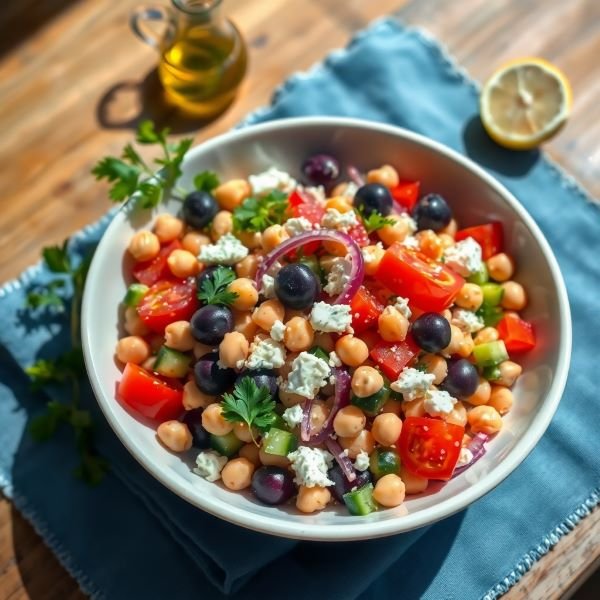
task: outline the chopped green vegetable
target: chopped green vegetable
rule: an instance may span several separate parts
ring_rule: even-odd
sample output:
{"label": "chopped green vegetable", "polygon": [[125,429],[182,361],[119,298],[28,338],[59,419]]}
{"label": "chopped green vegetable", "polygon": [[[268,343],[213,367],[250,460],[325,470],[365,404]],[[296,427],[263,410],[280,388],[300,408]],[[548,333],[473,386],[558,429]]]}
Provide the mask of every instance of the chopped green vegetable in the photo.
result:
{"label": "chopped green vegetable", "polygon": [[344,502],[349,511],[352,515],[363,516],[367,515],[377,510],[377,505],[372,497],[373,489],[373,485],[369,483],[358,489],[350,492],[343,495]]}
{"label": "chopped green vegetable", "polygon": [[358,209],[359,215],[366,229],[369,234],[382,228],[388,225],[394,225],[395,221],[393,218],[385,217],[380,213],[376,211],[371,212],[368,217],[365,215],[364,210]]}
{"label": "chopped green vegetable", "polygon": [[499,306],[491,306],[484,304],[476,311],[476,315],[483,319],[485,327],[492,327],[496,326],[501,319],[503,315],[503,309]]}
{"label": "chopped green vegetable", "polygon": [[210,434],[209,441],[211,448],[215,450],[220,454],[229,457],[234,456],[243,445],[243,442],[237,437],[233,431],[229,433],[221,436]]}
{"label": "chopped green vegetable", "polygon": [[390,390],[385,384],[380,390],[371,395],[364,397],[356,396],[353,392],[351,395],[350,403],[360,408],[368,416],[376,416],[390,396]]}
{"label": "chopped green vegetable", "polygon": [[142,299],[148,291],[149,287],[143,284],[139,283],[134,283],[129,286],[122,303],[126,305],[126,306],[134,308],[138,306]]}
{"label": "chopped green vegetable", "polygon": [[509,357],[503,340],[494,341],[476,345],[473,350],[473,356],[477,365],[482,368],[495,366],[508,359]]}
{"label": "chopped green vegetable", "polygon": [[153,366],[154,371],[166,377],[176,378],[185,376],[188,372],[190,363],[192,359],[190,355],[178,351],[163,345],[159,350]]}
{"label": "chopped green vegetable", "polygon": [[281,456],[285,456],[296,449],[297,445],[297,440],[294,434],[274,427],[271,427],[265,435],[262,442],[262,447],[265,453]]}
{"label": "chopped green vegetable", "polygon": [[261,232],[268,227],[275,224],[282,224],[286,218],[286,212],[288,208],[288,195],[278,190],[272,190],[269,194],[262,197],[252,197],[248,198],[239,206],[234,209],[233,214],[233,227],[235,232],[242,231]]}
{"label": "chopped green vegetable", "polygon": [[482,261],[481,269],[468,277],[467,281],[481,286],[489,281],[489,277],[487,268],[486,264]]}
{"label": "chopped green vegetable", "polygon": [[395,449],[378,447],[371,454],[369,467],[371,472],[376,479],[378,479],[388,474],[394,474],[399,475],[401,463],[398,453]]}
{"label": "chopped green vegetable", "polygon": [[327,362],[329,361],[329,356],[328,354],[322,347],[318,346],[312,346],[314,347],[310,348],[308,352],[323,360]]}
{"label": "chopped green vegetable", "polygon": [[194,178],[194,185],[197,190],[205,191],[210,193],[220,185],[220,181],[218,175],[213,171],[204,171],[197,174]]}
{"label": "chopped green vegetable", "polygon": [[207,278],[202,283],[201,289],[197,295],[199,300],[205,304],[218,304],[228,306],[232,304],[238,297],[237,293],[229,291],[228,287],[236,278],[233,270],[225,267],[219,267]]}
{"label": "chopped green vegetable", "polygon": [[491,307],[499,305],[502,299],[504,293],[504,289],[500,284],[492,283],[484,283],[481,287],[483,294],[483,305]]}

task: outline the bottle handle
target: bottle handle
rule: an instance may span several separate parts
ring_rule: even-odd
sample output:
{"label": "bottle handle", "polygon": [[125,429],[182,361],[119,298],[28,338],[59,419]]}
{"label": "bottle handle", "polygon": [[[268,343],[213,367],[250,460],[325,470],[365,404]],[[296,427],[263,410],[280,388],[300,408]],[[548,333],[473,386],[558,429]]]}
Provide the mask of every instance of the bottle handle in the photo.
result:
{"label": "bottle handle", "polygon": [[[131,15],[129,21],[130,27],[134,34],[141,40],[155,49],[159,50],[161,45],[165,38],[172,36],[174,29],[174,24],[168,8],[161,6],[143,6],[134,10]],[[165,26],[164,32],[160,35],[145,23],[149,21],[158,22],[162,22]]]}

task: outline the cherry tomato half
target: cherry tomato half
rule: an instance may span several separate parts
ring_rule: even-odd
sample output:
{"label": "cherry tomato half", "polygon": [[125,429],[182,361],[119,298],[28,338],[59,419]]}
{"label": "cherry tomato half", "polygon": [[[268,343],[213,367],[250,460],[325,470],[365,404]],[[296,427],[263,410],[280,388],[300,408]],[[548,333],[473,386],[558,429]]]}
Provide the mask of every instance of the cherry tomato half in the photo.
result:
{"label": "cherry tomato half", "polygon": [[145,295],[137,308],[138,314],[147,327],[158,333],[163,333],[166,326],[176,321],[183,320],[189,320],[193,314],[200,307],[196,295],[196,285],[190,281],[163,280],[152,285]]}
{"label": "cherry tomato half", "polygon": [[536,341],[533,326],[528,322],[513,314],[506,314],[498,323],[496,327],[498,331],[499,338],[504,341],[506,348],[509,353],[517,353],[529,351],[535,347]]}
{"label": "cherry tomato half", "polygon": [[418,181],[401,180],[398,185],[390,190],[392,197],[401,209],[408,211],[410,213],[413,209],[419,197],[420,186],[420,182]]}
{"label": "cherry tomato half", "polygon": [[181,244],[177,239],[162,247],[158,255],[150,261],[140,262],[135,265],[132,271],[133,276],[141,283],[150,286],[154,284],[158,281],[172,276],[167,263],[167,259],[173,250],[182,248]]}
{"label": "cherry tomato half", "polygon": [[437,419],[426,417],[407,417],[403,423],[399,441],[399,450],[402,463],[405,468],[412,473],[426,478],[446,480],[450,479],[458,460],[463,436],[465,431],[464,427]]}
{"label": "cherry tomato half", "polygon": [[399,243],[395,243],[386,250],[374,277],[397,295],[408,298],[415,306],[425,311],[441,311],[450,306],[464,284],[464,279],[459,275],[443,265],[432,260],[423,254],[403,246]]}
{"label": "cherry tomato half", "polygon": [[373,346],[370,352],[370,356],[378,365],[386,377],[393,381],[397,379],[404,367],[418,354],[420,350],[410,335],[402,342],[388,342],[381,339]]}
{"label": "cherry tomato half", "polygon": [[360,333],[376,325],[378,320],[379,315],[383,312],[384,307],[370,292],[367,288],[361,286],[350,302],[352,321],[352,326],[356,334]]}
{"label": "cherry tomato half", "polygon": [[164,421],[177,418],[183,411],[182,399],[183,391],[170,385],[158,377],[139,366],[132,363],[127,363],[117,389],[117,398],[124,403],[146,417],[160,421]]}
{"label": "cherry tomato half", "polygon": [[490,223],[471,227],[457,231],[455,238],[457,242],[465,239],[471,237],[482,247],[482,257],[485,261],[492,256],[502,251],[503,245],[503,226],[501,222],[494,221]]}

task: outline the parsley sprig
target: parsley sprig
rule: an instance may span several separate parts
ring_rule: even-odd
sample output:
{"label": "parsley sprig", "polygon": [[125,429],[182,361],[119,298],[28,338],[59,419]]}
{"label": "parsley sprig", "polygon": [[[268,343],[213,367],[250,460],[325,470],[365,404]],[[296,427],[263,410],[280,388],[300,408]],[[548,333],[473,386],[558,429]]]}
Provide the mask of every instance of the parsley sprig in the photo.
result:
{"label": "parsley sprig", "polygon": [[239,206],[234,209],[233,214],[233,225],[234,231],[241,231],[260,232],[272,225],[281,224],[286,220],[286,212],[288,208],[288,195],[280,190],[273,190],[268,194],[261,197],[252,197],[248,198]]}
{"label": "parsley sprig", "polygon": [[245,376],[240,382],[236,384],[232,394],[227,393],[223,394],[222,407],[222,417],[231,422],[238,422],[247,424],[254,443],[258,445],[253,433],[253,427],[264,432],[276,421],[275,404],[267,387],[258,387],[253,379]]}
{"label": "parsley sprig", "polygon": [[149,208],[157,206],[172,189],[181,174],[181,164],[186,153],[192,144],[192,140],[188,138],[183,139],[176,143],[168,143],[167,137],[170,132],[169,127],[158,131],[152,121],[146,120],[139,124],[136,137],[137,143],[141,145],[158,145],[162,151],[162,156],[153,159],[153,163],[160,168],[156,173],[130,143],[126,144],[120,158],[111,156],[105,157],[98,162],[92,171],[97,180],[106,180],[112,183],[108,196],[115,202],[121,202],[131,197],[138,199],[142,207]]}
{"label": "parsley sprig", "polygon": [[197,190],[209,192],[210,193],[216,189],[220,185],[220,181],[218,175],[213,171],[207,170],[197,174],[194,178],[194,186]]}
{"label": "parsley sprig", "polygon": [[237,293],[229,291],[228,287],[236,278],[234,273],[231,269],[224,267],[218,267],[213,273],[202,282],[201,290],[197,294],[199,300],[205,304],[215,304],[227,306],[231,305],[239,296]]}
{"label": "parsley sprig", "polygon": [[393,218],[385,217],[377,211],[373,211],[367,217],[363,209],[359,208],[358,211],[360,217],[366,229],[369,234],[382,228],[388,225],[394,225],[395,222]]}
{"label": "parsley sprig", "polygon": [[[42,307],[53,306],[68,311],[71,336],[71,348],[53,359],[40,359],[28,367],[26,371],[32,381],[32,388],[38,389],[50,384],[70,386],[71,396],[69,404],[53,401],[47,403],[45,412],[32,419],[29,429],[33,438],[38,441],[45,441],[51,438],[62,424],[72,428],[80,459],[75,475],[92,485],[100,482],[108,468],[107,462],[97,454],[94,448],[92,419],[89,411],[80,408],[80,380],[86,375],[80,341],[80,312],[83,290],[92,255],[87,256],[77,264],[73,263],[68,252],[68,239],[62,245],[44,248],[43,257],[45,264],[56,277],[43,286],[37,287],[28,294],[26,301],[27,307],[35,310]],[[58,291],[72,287],[73,296],[69,303]]]}

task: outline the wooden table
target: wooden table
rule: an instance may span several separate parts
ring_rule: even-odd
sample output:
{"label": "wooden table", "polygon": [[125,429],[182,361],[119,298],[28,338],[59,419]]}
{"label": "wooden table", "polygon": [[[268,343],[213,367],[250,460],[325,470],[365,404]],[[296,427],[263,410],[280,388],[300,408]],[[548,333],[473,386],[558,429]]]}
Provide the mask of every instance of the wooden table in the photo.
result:
{"label": "wooden table", "polygon": [[[138,0],[4,0],[0,15],[0,238],[0,282],[15,276],[26,266],[38,260],[42,246],[60,241],[107,210],[106,188],[95,183],[88,170],[100,156],[117,152],[131,137],[133,124],[141,113],[167,124],[174,120],[158,101],[151,73],[157,59],[152,51],[129,33],[126,19]],[[352,34],[376,17],[392,12],[408,23],[421,25],[433,32],[477,79],[484,80],[497,65],[510,58],[525,55],[542,55],[565,70],[573,84],[575,99],[573,115],[566,129],[546,147],[550,154],[579,179],[596,197],[600,197],[600,3],[595,0],[548,1],[542,0],[463,0],[459,2],[428,0],[305,0],[300,11],[297,0],[227,0],[223,6],[243,31],[250,46],[251,67],[242,93],[229,111],[214,122],[206,125],[175,119],[175,127],[201,141],[231,127],[251,109],[267,103],[273,88],[295,70],[306,69],[331,49],[343,46]],[[6,500],[0,498],[0,599],[74,599],[83,596],[38,536]],[[600,511],[595,512],[543,559],[507,594],[507,598],[549,599],[569,596],[600,561]]]}

